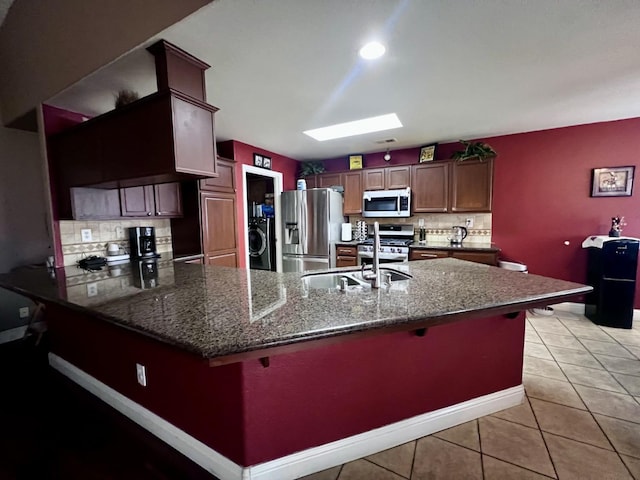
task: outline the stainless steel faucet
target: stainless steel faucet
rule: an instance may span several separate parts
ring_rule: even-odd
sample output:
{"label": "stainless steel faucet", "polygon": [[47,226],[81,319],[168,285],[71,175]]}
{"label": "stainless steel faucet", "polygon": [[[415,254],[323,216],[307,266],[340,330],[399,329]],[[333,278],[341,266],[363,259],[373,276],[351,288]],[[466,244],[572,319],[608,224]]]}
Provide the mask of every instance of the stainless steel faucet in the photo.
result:
{"label": "stainless steel faucet", "polygon": [[380,288],[381,284],[381,279],[379,263],[380,239],[379,224],[377,221],[373,223],[374,229],[374,234],[373,257],[373,261],[372,266],[371,275],[364,275],[364,263],[363,265],[362,274],[363,278],[371,282],[372,288]]}

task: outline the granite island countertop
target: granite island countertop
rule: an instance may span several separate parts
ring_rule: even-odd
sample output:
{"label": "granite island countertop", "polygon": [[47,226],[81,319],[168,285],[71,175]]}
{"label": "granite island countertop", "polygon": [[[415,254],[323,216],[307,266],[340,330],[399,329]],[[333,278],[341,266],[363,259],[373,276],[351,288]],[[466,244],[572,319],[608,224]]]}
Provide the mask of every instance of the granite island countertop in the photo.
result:
{"label": "granite island countertop", "polygon": [[[430,249],[445,250],[460,251],[491,252],[499,252],[500,248],[496,245],[490,242],[464,242],[461,244],[452,244],[449,242],[426,241],[425,243],[415,242],[409,245],[409,249]],[[355,241],[340,241],[335,243],[336,245],[347,246],[357,246],[363,244],[363,242],[353,240]]]}
{"label": "granite island countertop", "polygon": [[[158,268],[159,284],[156,288],[144,289],[136,288],[127,277],[131,272],[122,271],[115,279],[107,273],[83,273],[72,267],[47,272],[46,268],[26,268],[0,275],[0,286],[41,301],[47,301],[78,310],[212,360],[228,363],[244,356],[260,357],[297,344],[368,332],[423,328],[450,321],[510,312],[556,303],[590,291],[591,287],[571,282],[515,272],[470,262],[448,258],[399,264],[386,264],[385,267],[400,268],[414,276],[410,281],[395,283],[389,288],[342,293],[336,290],[305,288],[299,273],[282,273],[166,262]],[[88,282],[97,283],[97,293],[89,297],[77,293],[86,291]],[[339,270],[353,270],[348,267]]]}

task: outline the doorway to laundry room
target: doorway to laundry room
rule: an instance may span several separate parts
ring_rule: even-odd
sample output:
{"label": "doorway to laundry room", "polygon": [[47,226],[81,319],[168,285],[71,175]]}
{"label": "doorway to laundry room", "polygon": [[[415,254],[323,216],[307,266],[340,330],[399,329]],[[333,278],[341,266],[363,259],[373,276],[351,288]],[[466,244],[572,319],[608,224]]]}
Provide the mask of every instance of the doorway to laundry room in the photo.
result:
{"label": "doorway to laundry room", "polygon": [[245,198],[246,239],[247,253],[248,257],[247,266],[252,269],[279,271],[279,251],[277,242],[279,221],[278,217],[279,195],[282,190],[281,172],[265,172],[259,168],[257,172],[249,166],[244,166]]}

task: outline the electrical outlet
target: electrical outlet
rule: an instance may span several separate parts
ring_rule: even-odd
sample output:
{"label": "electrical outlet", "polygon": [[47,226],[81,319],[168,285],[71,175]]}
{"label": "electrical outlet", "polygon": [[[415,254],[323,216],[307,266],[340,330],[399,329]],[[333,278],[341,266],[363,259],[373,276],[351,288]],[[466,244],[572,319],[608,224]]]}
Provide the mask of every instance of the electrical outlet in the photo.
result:
{"label": "electrical outlet", "polygon": [[466,221],[466,227],[469,228],[473,228],[474,224],[474,219],[472,218],[467,218]]}
{"label": "electrical outlet", "polygon": [[98,286],[97,282],[95,282],[87,284],[86,289],[87,287],[87,296],[90,297],[96,296],[98,293]]}
{"label": "electrical outlet", "polygon": [[115,229],[115,235],[117,239],[121,239],[124,238],[123,235],[123,228],[120,226],[116,226]]}
{"label": "electrical outlet", "polygon": [[21,307],[19,310],[19,317],[21,318],[25,318],[29,317],[30,313],[29,307]]}
{"label": "electrical outlet", "polygon": [[138,383],[142,386],[145,387],[147,386],[146,367],[143,365],[136,363],[136,374]]}
{"label": "electrical outlet", "polygon": [[92,242],[92,230],[90,229],[81,229],[81,241],[84,242]]}

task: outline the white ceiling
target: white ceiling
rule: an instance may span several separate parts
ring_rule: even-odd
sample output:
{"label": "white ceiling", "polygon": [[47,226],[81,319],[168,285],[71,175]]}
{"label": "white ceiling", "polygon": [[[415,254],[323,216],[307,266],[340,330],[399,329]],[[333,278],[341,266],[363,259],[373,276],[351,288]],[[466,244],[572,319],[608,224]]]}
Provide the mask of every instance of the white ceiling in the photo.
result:
{"label": "white ceiling", "polygon": [[[640,116],[640,1],[636,0],[315,0],[217,0],[133,51],[53,98],[49,103],[93,115],[112,109],[114,92],[123,87],[135,89],[143,96],[156,90],[153,57],[143,49],[158,38],[164,38],[213,66],[206,73],[208,102],[220,108],[216,118],[218,140],[234,139],[299,159],[313,159],[384,150],[377,141],[396,137],[393,149],[466,138],[475,138]],[[395,130],[318,143],[301,132],[305,130],[391,112],[396,112],[405,127]],[[375,37],[387,45],[387,54],[375,63],[359,60],[356,53],[362,44]]]}

